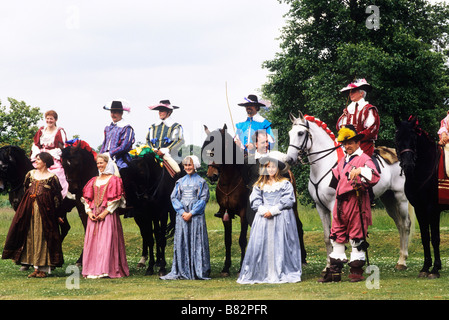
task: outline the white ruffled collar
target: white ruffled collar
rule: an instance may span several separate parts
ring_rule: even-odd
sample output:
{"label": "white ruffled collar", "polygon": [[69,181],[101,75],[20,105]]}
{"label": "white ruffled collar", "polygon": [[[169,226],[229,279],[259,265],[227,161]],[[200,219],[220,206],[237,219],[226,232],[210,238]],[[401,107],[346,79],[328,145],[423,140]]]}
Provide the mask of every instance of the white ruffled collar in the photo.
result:
{"label": "white ruffled collar", "polygon": [[275,184],[270,185],[266,184],[263,185],[262,190],[265,192],[271,193],[272,192],[276,192],[283,188],[287,180],[282,180],[284,181],[280,181],[273,183]]}

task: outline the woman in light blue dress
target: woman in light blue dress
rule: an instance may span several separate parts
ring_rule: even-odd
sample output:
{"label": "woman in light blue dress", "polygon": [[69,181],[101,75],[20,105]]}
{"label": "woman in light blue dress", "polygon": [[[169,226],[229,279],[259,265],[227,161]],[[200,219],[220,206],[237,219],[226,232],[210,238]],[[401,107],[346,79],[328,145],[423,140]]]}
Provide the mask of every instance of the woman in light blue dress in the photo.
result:
{"label": "woman in light blue dress", "polygon": [[197,174],[196,169],[200,166],[200,162],[196,156],[187,156],[182,162],[187,175],[178,180],[171,195],[172,204],[177,213],[176,216],[176,226],[174,240],[174,251],[172,267],[170,273],[160,278],[164,280],[187,279],[200,279],[205,280],[209,279],[210,271],[210,261],[209,246],[205,215],[205,208],[209,198],[209,189],[206,181]]}
{"label": "woman in light blue dress", "polygon": [[250,237],[239,277],[237,282],[241,284],[268,283],[292,283],[301,281],[301,254],[296,222],[292,208],[295,202],[294,190],[291,183],[280,175],[280,171],[285,167],[284,162],[268,156],[260,159],[262,172],[259,179],[254,186],[250,198],[251,206],[256,213],[251,230]]}

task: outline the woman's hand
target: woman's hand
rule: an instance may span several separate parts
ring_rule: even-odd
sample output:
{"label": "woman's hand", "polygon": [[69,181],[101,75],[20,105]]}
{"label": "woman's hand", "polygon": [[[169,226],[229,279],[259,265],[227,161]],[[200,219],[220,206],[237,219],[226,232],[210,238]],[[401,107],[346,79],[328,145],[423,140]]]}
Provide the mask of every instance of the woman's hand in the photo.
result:
{"label": "woman's hand", "polygon": [[96,217],[96,221],[103,221],[105,218],[109,213],[107,210],[104,210],[103,212]]}
{"label": "woman's hand", "polygon": [[182,218],[185,219],[183,220],[187,222],[191,220],[192,216],[192,214],[187,212],[185,212],[182,214]]}
{"label": "woman's hand", "polygon": [[269,219],[273,217],[272,213],[269,211],[267,211],[264,215],[263,217]]}

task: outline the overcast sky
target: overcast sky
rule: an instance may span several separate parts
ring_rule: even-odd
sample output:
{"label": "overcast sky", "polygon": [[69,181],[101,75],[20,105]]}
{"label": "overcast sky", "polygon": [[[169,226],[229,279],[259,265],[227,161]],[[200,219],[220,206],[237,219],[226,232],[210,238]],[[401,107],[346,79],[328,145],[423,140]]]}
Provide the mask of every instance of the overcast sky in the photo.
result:
{"label": "overcast sky", "polygon": [[43,110],[55,109],[59,115],[58,125],[66,129],[69,138],[76,134],[96,148],[102,143],[104,127],[110,123],[110,114],[102,108],[110,100],[122,98],[130,102],[131,112],[123,116],[135,129],[136,141],[144,142],[148,127],[158,119],[158,113],[147,108],[163,99],[170,99],[173,104],[180,107],[171,117],[183,125],[187,143],[201,144],[205,137],[202,124],[207,124],[211,130],[224,125],[232,126],[226,99],[226,83],[234,124],[247,118],[243,108],[236,105],[248,94],[258,94],[262,84],[266,82],[268,71],[260,67],[264,61],[273,59],[279,50],[278,39],[288,7],[275,0],[234,0],[220,1],[212,0],[114,1],[97,0],[93,1],[59,0],[27,1],[3,1],[0,5],[0,98],[3,105],[8,105],[8,96]]}

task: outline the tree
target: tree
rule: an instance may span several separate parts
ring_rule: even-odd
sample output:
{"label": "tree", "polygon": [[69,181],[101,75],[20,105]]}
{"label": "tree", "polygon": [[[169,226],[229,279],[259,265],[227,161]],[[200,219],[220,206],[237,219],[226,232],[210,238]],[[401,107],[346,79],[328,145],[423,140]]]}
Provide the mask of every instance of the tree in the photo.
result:
{"label": "tree", "polygon": [[[274,106],[266,116],[273,124],[273,128],[283,128],[292,126],[287,115],[291,112],[297,116],[298,110],[321,119],[334,131],[337,120],[348,101],[338,91],[356,78],[365,78],[374,88],[366,99],[380,110],[381,124],[377,145],[394,146],[394,115],[405,118],[412,114],[418,116],[425,130],[436,136],[440,120],[445,116],[448,106],[449,87],[448,56],[449,6],[445,4],[432,5],[422,0],[282,0],[290,6],[281,36],[281,50],[273,60],[264,62],[263,66],[271,72],[262,89],[264,96],[272,101]],[[279,150],[286,150],[288,143],[288,130],[278,130]],[[373,10],[378,10],[378,28],[373,28]],[[307,181],[305,177],[299,178],[304,188]],[[304,170],[301,175],[309,174]]]}
{"label": "tree", "polygon": [[0,146],[10,145],[14,145],[24,149],[26,153],[30,153],[34,136],[38,129],[37,123],[42,117],[42,113],[38,107],[30,107],[23,101],[18,101],[12,98],[8,98],[10,106],[8,108],[0,103]]}

